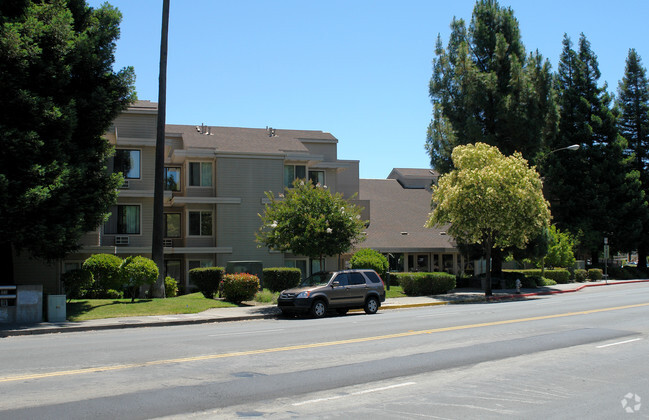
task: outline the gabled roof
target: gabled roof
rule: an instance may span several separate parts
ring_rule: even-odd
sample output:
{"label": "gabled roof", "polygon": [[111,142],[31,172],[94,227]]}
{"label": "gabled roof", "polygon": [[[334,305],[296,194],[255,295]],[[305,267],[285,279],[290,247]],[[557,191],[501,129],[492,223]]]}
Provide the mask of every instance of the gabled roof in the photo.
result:
{"label": "gabled roof", "polygon": [[452,238],[445,234],[446,227],[438,229],[425,228],[424,225],[430,212],[431,194],[428,189],[413,189],[405,188],[395,179],[378,180],[374,179],[361,179],[359,186],[359,199],[370,201],[370,224],[367,230],[367,239],[359,245],[362,247],[375,249],[381,252],[454,252],[455,244]]}
{"label": "gabled roof", "polygon": [[319,131],[247,128],[233,127],[207,127],[184,125],[176,125],[166,124],[167,133],[181,134],[186,149],[197,148],[206,148],[215,149],[215,152],[233,153],[284,154],[288,153],[309,154],[308,150],[301,140],[329,143],[337,143],[337,139],[332,134]]}

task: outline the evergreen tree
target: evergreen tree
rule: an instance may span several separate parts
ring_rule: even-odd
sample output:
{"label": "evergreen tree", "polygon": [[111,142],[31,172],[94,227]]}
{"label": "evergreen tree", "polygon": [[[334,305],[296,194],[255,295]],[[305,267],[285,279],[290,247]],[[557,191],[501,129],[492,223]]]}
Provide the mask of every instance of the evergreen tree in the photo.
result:
{"label": "evergreen tree", "polygon": [[[619,123],[620,134],[624,136],[628,143],[627,153],[632,156],[632,166],[639,174],[645,196],[649,191],[649,82],[647,81],[646,70],[642,65],[641,60],[634,49],[629,49],[623,80],[619,83],[617,104],[621,111]],[[646,269],[647,265],[646,260],[649,247],[649,220],[643,219],[642,234],[637,246],[638,254],[638,267]]]}
{"label": "evergreen tree", "polygon": [[452,169],[451,152],[455,146],[481,142],[497,147],[506,156],[518,150],[525,158],[533,160],[542,149],[543,144],[552,139],[556,132],[558,114],[552,88],[552,76],[549,63],[537,52],[527,55],[521,40],[517,21],[511,8],[503,8],[494,0],[479,0],[475,6],[468,30],[462,19],[452,19],[451,34],[446,50],[438,36],[429,91],[433,108],[433,119],[429,125],[426,146],[433,167],[444,174]]}
{"label": "evergreen tree", "polygon": [[5,279],[12,281],[12,251],[28,251],[32,256],[48,259],[56,259],[75,249],[82,234],[98,228],[115,199],[119,178],[106,172],[105,163],[111,152],[110,144],[102,137],[114,119],[134,98],[132,68],[113,72],[115,42],[119,35],[120,12],[107,4],[95,10],[87,6],[85,0],[0,1],[0,145],[0,254],[4,259]]}
{"label": "evergreen tree", "polygon": [[597,86],[600,75],[596,56],[592,51],[586,37],[582,34],[579,41],[579,51],[574,51],[568,35],[564,36],[562,52],[556,80],[560,113],[559,135],[551,148],[555,149],[577,144],[581,146],[579,150],[572,152],[550,153],[543,162],[542,169],[555,223],[560,229],[578,233],[582,252],[597,262],[604,238],[608,237],[613,248],[619,250],[631,250],[637,241],[642,219],[646,213],[646,206],[637,172],[631,170],[629,158],[625,155],[626,141],[618,132],[617,124],[618,118],[617,110],[611,108],[612,97],[607,92],[607,86]]}

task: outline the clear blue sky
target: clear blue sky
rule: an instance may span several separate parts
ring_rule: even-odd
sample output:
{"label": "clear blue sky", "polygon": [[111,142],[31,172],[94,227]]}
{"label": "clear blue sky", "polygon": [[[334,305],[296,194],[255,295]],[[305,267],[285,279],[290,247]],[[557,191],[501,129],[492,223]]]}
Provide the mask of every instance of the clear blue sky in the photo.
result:
{"label": "clear blue sky", "polygon": [[[470,21],[474,0],[409,0],[326,0],[316,1],[294,0],[171,0],[168,64],[167,123],[177,124],[245,127],[318,130],[329,132],[339,139],[338,154],[339,159],[360,160],[361,178],[385,178],[393,168],[429,168],[429,160],[424,148],[427,127],[432,116],[428,90],[436,37],[441,34],[444,44],[448,42],[449,24],[454,16]],[[499,2],[504,6],[511,6],[519,22],[523,42],[528,52],[537,49],[549,60],[556,72],[564,33],[568,34],[576,45],[581,31],[586,35],[599,59],[601,83],[608,82],[609,91],[615,92],[622,77],[629,48],[636,48],[646,68],[649,62],[649,3],[645,0],[548,0],[544,1],[513,0]],[[157,101],[162,0],[108,0],[123,13],[122,31],[116,54],[116,67],[133,66],[137,75],[136,86],[139,99]],[[104,0],[89,0],[91,6],[98,7]]]}

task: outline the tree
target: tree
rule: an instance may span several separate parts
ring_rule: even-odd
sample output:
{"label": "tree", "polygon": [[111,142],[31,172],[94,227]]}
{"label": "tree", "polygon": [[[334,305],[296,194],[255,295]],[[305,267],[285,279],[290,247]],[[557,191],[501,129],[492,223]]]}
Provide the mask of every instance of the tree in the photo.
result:
{"label": "tree", "polygon": [[123,262],[123,260],[115,255],[109,254],[93,254],[83,262],[82,269],[92,274],[93,279],[92,290],[94,298],[99,297],[103,297],[106,291],[110,289],[120,289],[123,283],[120,271],[120,267]]}
{"label": "tree", "polygon": [[110,144],[102,137],[115,117],[134,100],[134,75],[132,67],[113,72],[115,42],[119,35],[120,13],[108,3],[97,9],[88,8],[84,0],[60,0],[42,1],[0,1],[0,142],[0,251],[6,280],[13,280],[12,251],[28,251],[32,256],[49,260],[57,259],[78,248],[78,240],[85,232],[94,230],[102,223],[111,205],[115,202],[120,179],[118,175],[107,173],[105,165],[111,153]]}
{"label": "tree", "polygon": [[122,263],[119,271],[125,287],[129,291],[133,303],[141,286],[153,285],[156,281],[159,275],[159,271],[157,266],[151,259],[140,256],[128,256]]}
{"label": "tree", "polygon": [[341,254],[350,250],[354,244],[362,240],[365,223],[361,218],[361,209],[345,200],[340,193],[332,194],[327,188],[302,179],[296,179],[293,184],[293,188],[286,189],[283,197],[276,198],[272,192],[265,193],[270,202],[266,206],[264,214],[260,216],[262,224],[256,236],[257,243],[279,251],[289,251],[297,255],[303,255],[313,259],[319,259],[322,263],[323,257]]}
{"label": "tree", "polygon": [[646,216],[647,205],[642,193],[638,175],[630,166],[630,157],[625,154],[626,140],[619,134],[617,126],[618,120],[617,110],[610,107],[612,97],[606,92],[607,86],[598,86],[599,72],[597,59],[583,33],[580,38],[578,51],[573,50],[569,36],[565,36],[556,80],[561,119],[560,132],[552,149],[579,143],[579,150],[568,153],[549,153],[540,168],[545,179],[546,192],[551,202],[554,220],[558,228],[572,232],[579,235],[582,255],[589,256],[596,262],[605,237],[609,238],[612,248],[623,251],[633,249],[637,243],[643,220]]}
{"label": "tree", "polygon": [[[634,49],[629,49],[623,80],[619,84],[617,105],[621,111],[619,123],[620,134],[629,142],[627,152],[633,156],[632,168],[639,173],[641,184],[646,197],[649,192],[649,84],[646,74],[646,69],[642,66],[641,59]],[[638,268],[647,269],[647,256],[649,249],[649,220],[645,219],[642,223],[641,236],[637,246],[638,254]]]}
{"label": "tree", "polygon": [[569,268],[573,267],[576,261],[573,250],[577,243],[574,237],[568,232],[562,232],[553,224],[548,231],[550,240],[549,241],[548,251],[544,261],[547,264],[552,267],[560,267]]}
{"label": "tree", "polygon": [[352,269],[372,269],[377,272],[380,276],[384,278],[389,269],[389,263],[387,258],[382,254],[375,250],[367,248],[356,251],[349,261]]}
{"label": "tree", "polygon": [[457,146],[452,152],[453,171],[440,177],[438,185],[433,187],[432,203],[433,209],[426,224],[427,228],[451,223],[448,231],[457,241],[465,244],[474,243],[481,244],[485,252],[487,264],[487,277],[485,295],[491,296],[491,257],[493,249],[514,246],[522,248],[532,239],[537,236],[549,225],[550,215],[548,204],[543,197],[541,180],[538,174],[518,152],[506,157],[496,148],[480,142],[473,145]]}
{"label": "tree", "polygon": [[498,147],[506,156],[518,150],[526,159],[533,159],[542,148],[556,133],[558,115],[552,88],[552,76],[549,63],[537,52],[527,55],[521,40],[517,21],[511,8],[502,8],[495,0],[481,0],[476,2],[468,31],[463,20],[454,18],[451,24],[451,34],[446,50],[442,45],[441,36],[437,38],[432,78],[428,89],[433,107],[433,119],[429,125],[426,147],[431,159],[431,165],[441,173],[449,172],[452,168],[451,154],[455,146],[481,142]]}

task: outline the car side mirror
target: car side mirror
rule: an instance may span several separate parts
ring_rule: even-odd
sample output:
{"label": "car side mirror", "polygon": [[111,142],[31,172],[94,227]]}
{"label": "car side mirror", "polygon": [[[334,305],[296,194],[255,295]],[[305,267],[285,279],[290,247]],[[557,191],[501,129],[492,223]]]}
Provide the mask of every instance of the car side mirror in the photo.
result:
{"label": "car side mirror", "polygon": [[332,287],[336,287],[340,285],[339,281],[334,280],[331,285]]}

